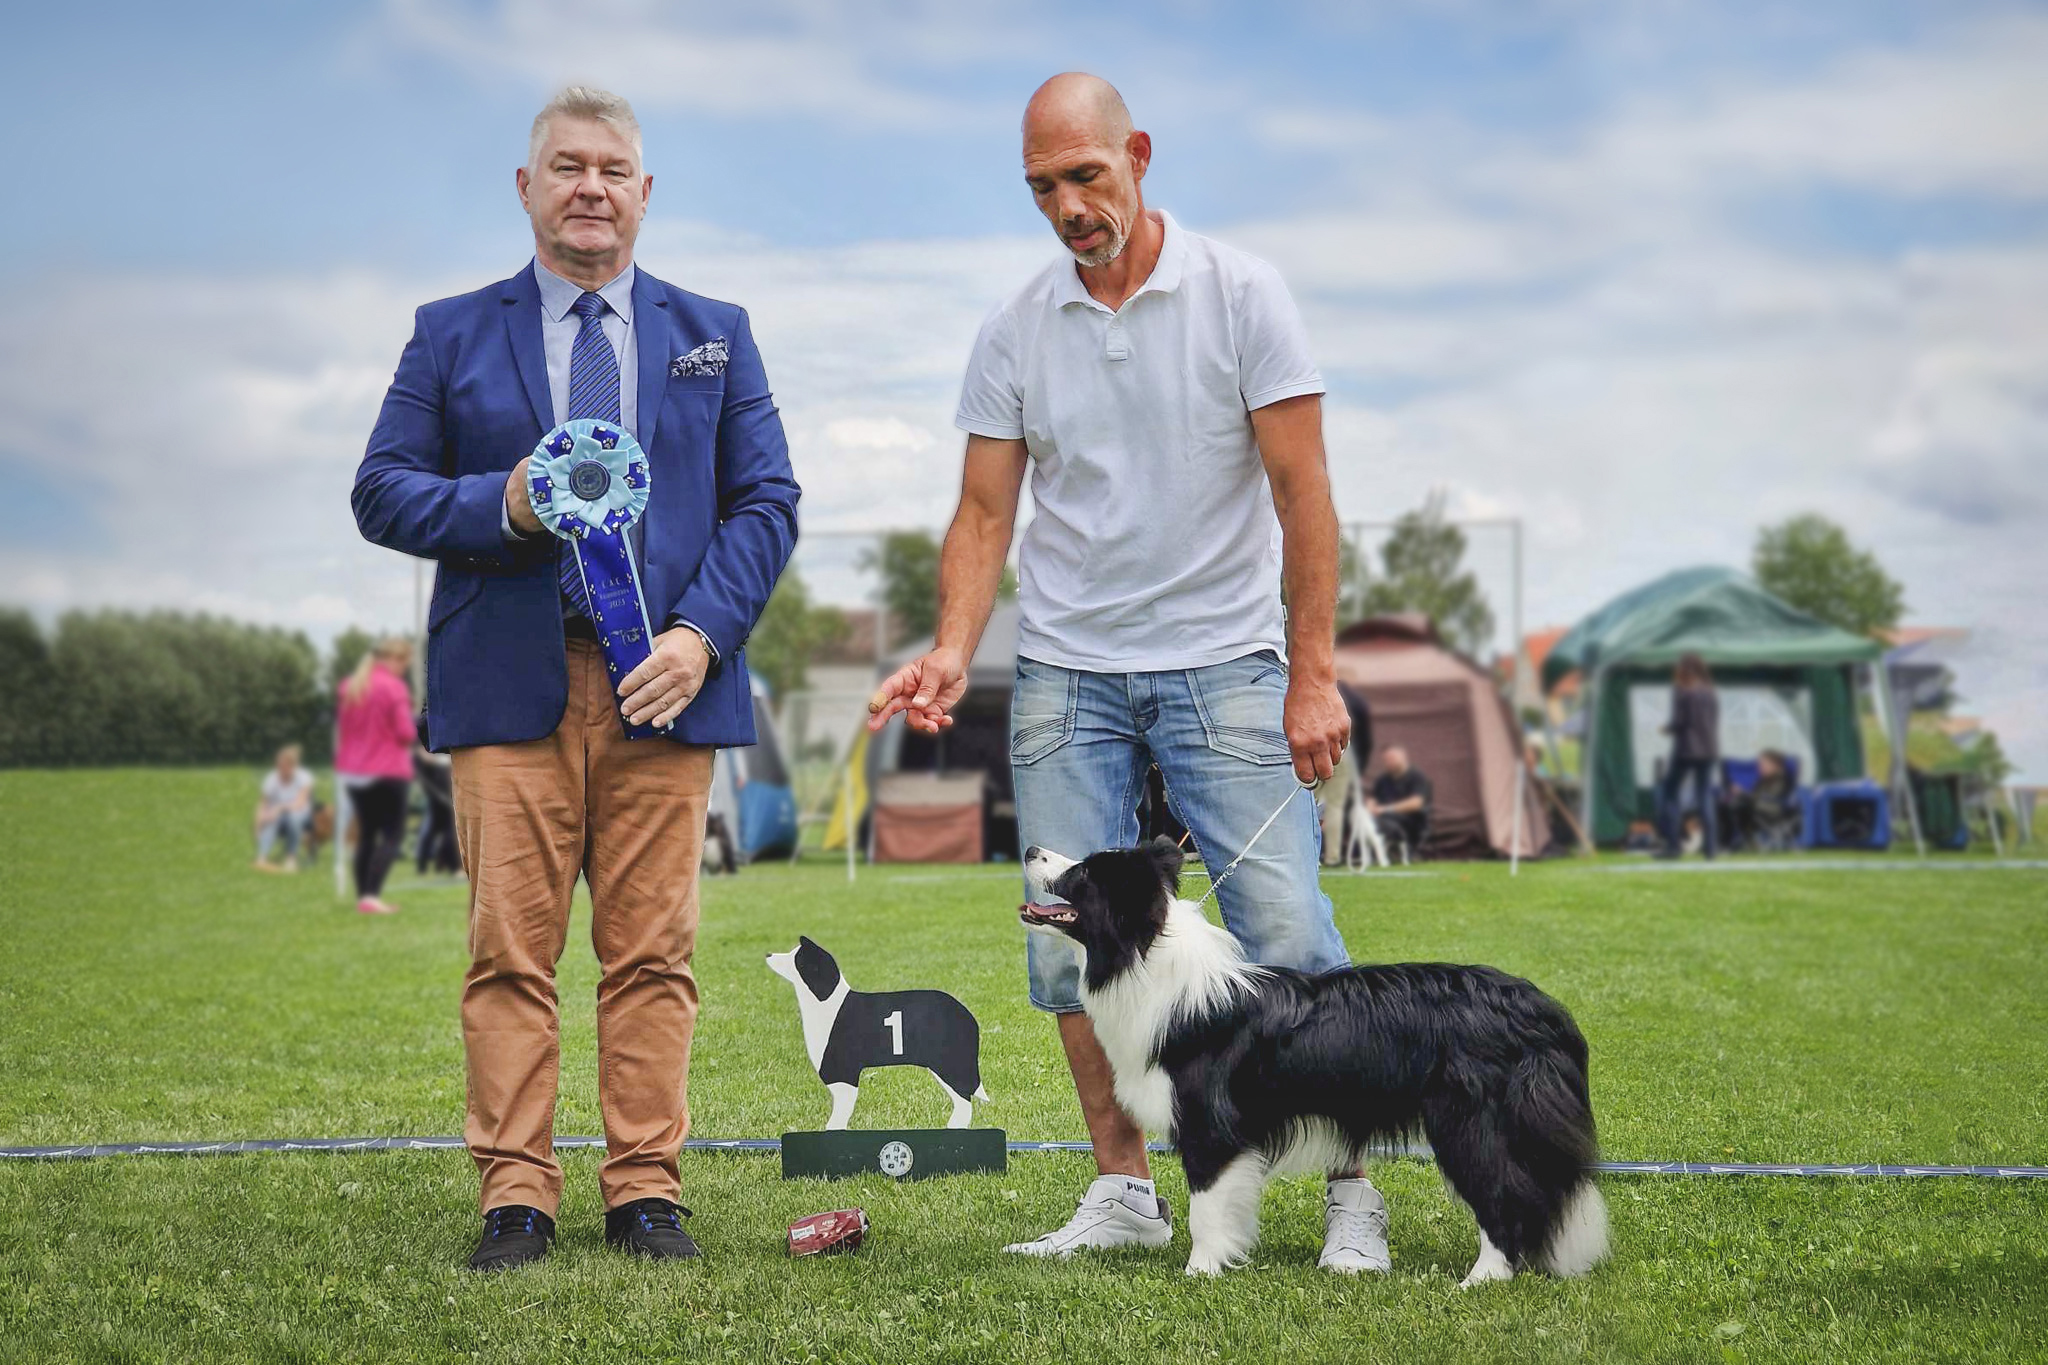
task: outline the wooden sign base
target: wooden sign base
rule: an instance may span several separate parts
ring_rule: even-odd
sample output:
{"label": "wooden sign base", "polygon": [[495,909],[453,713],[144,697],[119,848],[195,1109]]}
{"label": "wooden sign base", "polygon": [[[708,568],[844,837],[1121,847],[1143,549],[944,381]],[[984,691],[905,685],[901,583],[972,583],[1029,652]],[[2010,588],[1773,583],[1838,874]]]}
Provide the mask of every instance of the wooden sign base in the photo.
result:
{"label": "wooden sign base", "polygon": [[840,1178],[876,1172],[900,1180],[918,1180],[936,1176],[975,1173],[1001,1173],[1007,1169],[1006,1131],[994,1128],[942,1128],[938,1129],[805,1131],[784,1133],[781,1150],[783,1178]]}

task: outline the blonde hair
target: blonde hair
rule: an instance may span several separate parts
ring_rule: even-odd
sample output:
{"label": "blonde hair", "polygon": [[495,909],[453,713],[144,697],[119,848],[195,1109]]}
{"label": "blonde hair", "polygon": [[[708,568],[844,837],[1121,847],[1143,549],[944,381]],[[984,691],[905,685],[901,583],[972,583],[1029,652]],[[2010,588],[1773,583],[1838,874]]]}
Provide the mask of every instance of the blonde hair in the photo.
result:
{"label": "blonde hair", "polygon": [[390,636],[380,640],[371,650],[366,650],[347,680],[343,694],[344,703],[351,705],[359,704],[367,691],[375,664],[380,660],[395,665],[399,672],[411,661],[412,641],[405,636]]}
{"label": "blonde hair", "polygon": [[552,120],[558,116],[588,118],[607,124],[631,142],[636,162],[644,162],[640,127],[631,105],[624,97],[595,87],[570,85],[557,92],[535,118],[530,131],[528,169],[537,173],[540,151],[545,143]]}

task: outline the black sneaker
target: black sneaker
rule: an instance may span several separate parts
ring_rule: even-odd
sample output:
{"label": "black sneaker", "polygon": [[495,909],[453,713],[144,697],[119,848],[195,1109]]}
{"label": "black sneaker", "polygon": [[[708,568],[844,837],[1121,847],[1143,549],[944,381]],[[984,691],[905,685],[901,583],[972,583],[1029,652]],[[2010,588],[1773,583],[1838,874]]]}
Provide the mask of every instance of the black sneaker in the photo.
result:
{"label": "black sneaker", "polygon": [[468,1263],[470,1269],[481,1272],[508,1270],[537,1261],[546,1256],[556,1231],[554,1219],[530,1206],[508,1205],[494,1208],[485,1213],[482,1239]]}
{"label": "black sneaker", "polygon": [[638,1255],[659,1259],[698,1258],[701,1254],[695,1242],[681,1227],[680,1218],[691,1216],[690,1211],[667,1199],[651,1197],[632,1201],[607,1212],[605,1238],[608,1245]]}

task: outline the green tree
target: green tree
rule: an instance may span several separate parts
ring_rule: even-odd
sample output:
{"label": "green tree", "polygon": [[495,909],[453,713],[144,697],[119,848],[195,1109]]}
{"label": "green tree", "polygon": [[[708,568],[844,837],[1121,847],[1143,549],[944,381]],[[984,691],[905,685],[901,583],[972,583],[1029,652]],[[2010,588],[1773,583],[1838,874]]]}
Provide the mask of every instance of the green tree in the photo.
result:
{"label": "green tree", "polygon": [[284,743],[304,743],[317,754],[325,747],[318,654],[302,634],[203,616],[103,611],[62,617],[48,654],[58,703],[39,719],[41,762],[71,765],[263,762]]}
{"label": "green tree", "polygon": [[1363,618],[1367,613],[1365,606],[1365,592],[1370,575],[1369,559],[1363,554],[1357,542],[1347,535],[1340,538],[1339,595],[1337,610],[1337,624],[1340,629]]}
{"label": "green tree", "polygon": [[812,606],[804,580],[794,568],[785,570],[748,641],[746,652],[749,669],[768,684],[778,708],[785,696],[804,687],[809,663],[819,652],[844,642],[851,630],[843,611],[830,606]]}
{"label": "green tree", "polygon": [[331,643],[324,679],[325,694],[331,700],[338,689],[340,682],[352,673],[362,658],[375,647],[378,638],[358,626],[352,625],[337,635]]}
{"label": "green tree", "polygon": [[1444,641],[1467,654],[1478,655],[1491,640],[1495,619],[1474,575],[1461,569],[1467,541],[1463,532],[1446,518],[1442,493],[1432,493],[1422,507],[1401,516],[1381,550],[1383,573],[1368,583],[1358,598],[1359,616],[1412,612],[1427,615]]}
{"label": "green tree", "polygon": [[48,644],[32,617],[26,611],[0,610],[0,767],[42,766],[58,761],[52,741],[62,735],[62,695]]}
{"label": "green tree", "polygon": [[[942,552],[940,543],[926,530],[886,533],[879,547],[863,550],[856,564],[864,571],[877,571],[881,579],[881,601],[888,628],[883,648],[892,648],[934,633],[936,625],[939,566]],[[1018,592],[1018,577],[1013,565],[1004,564],[997,589],[998,600],[1014,599]]]}
{"label": "green tree", "polygon": [[902,643],[932,634],[935,628],[940,544],[927,530],[892,532],[883,537],[880,546],[863,551],[858,562],[860,568],[878,572],[881,580],[881,602],[888,623],[887,646],[892,648]]}
{"label": "green tree", "polygon": [[1897,625],[1903,613],[1902,587],[1884,571],[1873,553],[1855,548],[1842,528],[1817,514],[1805,514],[1759,531],[1751,568],[1760,585],[1800,610],[1855,634],[1866,635]]}

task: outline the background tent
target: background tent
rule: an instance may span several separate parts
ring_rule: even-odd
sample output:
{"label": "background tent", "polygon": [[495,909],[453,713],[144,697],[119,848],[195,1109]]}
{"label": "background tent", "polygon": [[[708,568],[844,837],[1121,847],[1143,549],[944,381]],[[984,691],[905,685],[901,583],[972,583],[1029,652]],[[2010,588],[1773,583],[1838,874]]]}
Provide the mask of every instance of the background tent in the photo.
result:
{"label": "background tent", "polygon": [[[1019,608],[1014,600],[998,602],[968,668],[968,690],[953,710],[954,725],[936,737],[914,732],[897,720],[877,734],[868,749],[868,786],[873,795],[876,819],[890,797],[882,778],[893,773],[924,773],[963,777],[981,775],[984,825],[982,857],[1018,857],[1015,803],[1009,759],[1010,704],[1016,676]],[[893,654],[877,665],[878,681],[933,647],[927,638]],[[949,800],[959,801],[960,785],[951,784]],[[912,783],[899,789],[913,794],[921,789]]]}
{"label": "background tent", "polygon": [[[1428,855],[1442,857],[1509,856],[1513,837],[1518,728],[1493,679],[1482,668],[1444,646],[1425,617],[1393,616],[1363,620],[1338,634],[1335,658],[1337,678],[1363,694],[1371,710],[1375,753],[1368,759],[1367,784],[1384,769],[1379,756],[1392,744],[1406,748],[1414,765],[1430,779],[1435,794]],[[1548,824],[1535,777],[1530,774],[1522,791],[1521,857],[1537,856],[1547,841]]]}
{"label": "background tent", "polygon": [[1669,750],[1660,729],[1668,718],[1671,671],[1682,654],[1698,653],[1709,666],[1721,699],[1721,748],[1726,757],[1748,758],[1767,747],[1795,755],[1802,773],[1824,782],[1865,775],[1855,682],[1859,666],[1879,658],[1882,646],[1803,614],[1735,570],[1708,567],[1675,572],[1617,598],[1573,627],[1551,650],[1542,667],[1546,692],[1574,671],[1584,680],[1589,723],[1581,749],[1582,800],[1590,833],[1598,843],[1619,843],[1632,822],[1653,817],[1656,764]]}
{"label": "background tent", "polygon": [[779,737],[763,683],[755,679],[752,700],[758,741],[752,747],[719,749],[716,755],[708,810],[723,817],[738,846],[737,852],[743,860],[794,855],[798,830],[798,812]]}

